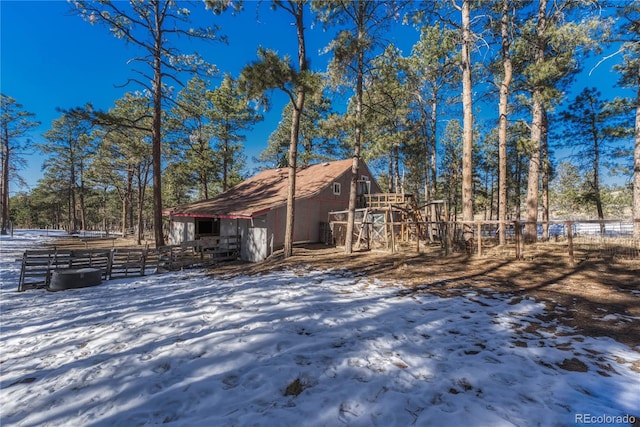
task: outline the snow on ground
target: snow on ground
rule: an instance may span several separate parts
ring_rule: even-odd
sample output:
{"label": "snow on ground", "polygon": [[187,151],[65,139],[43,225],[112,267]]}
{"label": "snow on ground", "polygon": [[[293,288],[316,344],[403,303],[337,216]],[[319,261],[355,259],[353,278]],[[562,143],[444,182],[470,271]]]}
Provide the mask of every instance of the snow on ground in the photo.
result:
{"label": "snow on ground", "polygon": [[0,425],[5,426],[138,426],[164,424],[179,426],[441,426],[466,425],[489,426],[580,425],[586,420],[602,425],[629,425],[624,415],[640,415],[640,374],[630,369],[640,353],[611,339],[581,336],[553,321],[543,321],[544,305],[531,299],[468,291],[464,296],[443,298],[423,293],[410,293],[396,284],[380,282],[339,270],[318,271],[305,267],[258,276],[224,279],[196,270],[109,281],[97,287],[50,293],[39,289],[16,293],[20,265],[15,260],[25,247],[38,245],[46,236],[33,231],[0,240],[1,317],[0,354]]}

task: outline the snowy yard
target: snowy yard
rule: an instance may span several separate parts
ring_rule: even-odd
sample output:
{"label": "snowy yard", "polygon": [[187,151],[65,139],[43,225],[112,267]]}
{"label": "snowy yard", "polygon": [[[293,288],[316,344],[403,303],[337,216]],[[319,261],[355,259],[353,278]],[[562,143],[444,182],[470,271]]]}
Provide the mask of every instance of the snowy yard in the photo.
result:
{"label": "snowy yard", "polygon": [[20,262],[15,261],[26,247],[34,247],[48,237],[38,232],[25,232],[0,240],[1,324],[0,349],[0,425],[5,426],[136,426],[166,424],[176,426],[511,426],[598,425],[629,425],[629,417],[640,416],[640,373],[631,369],[640,352],[613,340],[579,335],[546,316],[544,305],[531,299],[481,291],[443,298],[425,293],[409,293],[398,284],[376,281],[341,270],[319,271],[304,267],[262,275],[224,279],[196,270],[109,281],[97,287],[50,293],[39,289],[16,293]]}

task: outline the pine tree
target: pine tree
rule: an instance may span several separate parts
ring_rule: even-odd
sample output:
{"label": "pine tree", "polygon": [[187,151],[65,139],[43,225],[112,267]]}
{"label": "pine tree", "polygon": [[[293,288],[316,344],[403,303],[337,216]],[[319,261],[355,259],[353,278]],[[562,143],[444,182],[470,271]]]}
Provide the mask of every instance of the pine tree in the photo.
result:
{"label": "pine tree", "polygon": [[41,123],[33,120],[34,114],[27,111],[15,99],[0,93],[0,200],[0,234],[6,235],[10,222],[10,179],[20,179],[16,171],[24,164],[24,160],[21,156],[33,145],[28,136],[29,131]]}
{"label": "pine tree", "polygon": [[[42,135],[48,141],[39,145],[39,149],[48,156],[44,163],[45,176],[52,180],[60,190],[65,191],[67,202],[68,224],[66,228],[70,232],[86,228],[86,213],[84,204],[85,184],[85,173],[89,163],[89,159],[95,148],[95,142],[91,135],[92,126],[90,122],[75,114],[66,112],[59,118],[54,120],[50,129]],[[85,109],[91,109],[89,104]]]}
{"label": "pine tree", "polygon": [[392,43],[377,57],[372,62],[373,70],[370,75],[364,95],[365,103],[365,121],[370,125],[366,131],[366,138],[370,143],[368,152],[365,157],[369,160],[377,158],[385,158],[388,164],[390,181],[389,192],[401,192],[401,170],[400,166],[403,148],[409,143],[410,137],[408,118],[410,97],[409,99],[406,82],[404,78],[405,59]]}
{"label": "pine tree", "polygon": [[[207,82],[198,76],[194,76],[178,94],[175,101],[175,105],[169,113],[166,128],[167,134],[174,140],[170,145],[170,154],[180,166],[173,172],[181,172],[193,178],[197,183],[200,199],[209,199],[214,186],[218,187],[216,193],[220,192],[220,183],[216,181],[220,173],[220,169],[217,160],[218,155],[211,146],[213,135],[213,125],[210,119],[214,109],[213,102],[209,99],[211,92],[207,87]],[[225,75],[225,80],[230,78]]]}
{"label": "pine tree", "polygon": [[[304,166],[320,161],[336,160],[335,143],[324,131],[323,124],[330,112],[330,100],[325,97],[318,99],[311,97],[305,100],[305,105],[300,123],[299,136],[298,164]],[[277,128],[271,134],[268,141],[268,145],[253,162],[262,163],[267,168],[285,168],[289,166],[288,151],[290,143],[291,132],[292,104],[288,102],[284,108]]]}
{"label": "pine tree", "polygon": [[364,86],[365,78],[370,72],[371,61],[375,56],[374,52],[381,46],[380,34],[399,14],[399,6],[395,1],[381,2],[362,0],[347,1],[328,1],[316,2],[312,4],[319,15],[319,20],[327,26],[347,27],[347,29],[341,29],[326,49],[335,55],[329,65],[329,75],[334,87],[355,87],[354,93],[353,146],[353,159],[345,243],[345,253],[352,253],[353,237],[357,199],[357,185],[365,125],[363,118],[364,111]]}
{"label": "pine tree", "polygon": [[[472,75],[471,52],[473,45],[470,14],[471,4],[471,0],[462,0],[461,6],[457,6],[454,1],[454,7],[461,12],[461,49],[460,66],[462,74],[463,131],[462,172],[462,215],[464,221],[473,221],[474,217],[473,204],[473,164],[472,160],[473,152],[473,126],[474,118],[472,101]],[[469,240],[473,236],[473,232],[469,226],[465,226],[465,240]]]}
{"label": "pine tree", "polygon": [[437,172],[438,120],[447,100],[446,91],[458,82],[460,78],[459,70],[457,66],[459,53],[456,49],[457,35],[455,31],[446,27],[440,23],[422,26],[419,41],[413,46],[411,55],[408,61],[408,91],[412,99],[410,117],[414,125],[413,130],[414,138],[421,141],[423,146],[422,154],[425,165],[425,200],[434,200],[438,191],[437,184]]}
{"label": "pine tree", "polygon": [[[101,124],[100,142],[89,171],[89,176],[93,182],[116,194],[121,204],[121,216],[120,221],[122,234],[126,235],[129,228],[135,226],[137,230],[136,238],[138,245],[142,242],[144,227],[143,215],[145,211],[147,190],[151,171],[152,155],[150,140],[151,118],[151,102],[148,97],[135,93],[128,93],[116,101],[114,107],[105,114],[100,114],[95,120]],[[133,213],[137,205],[137,216]]]}
{"label": "pine tree", "polygon": [[579,69],[579,58],[590,50],[598,48],[596,33],[606,34],[606,22],[597,17],[576,22],[569,20],[575,14],[584,15],[595,2],[580,2],[569,0],[558,2],[549,2],[545,0],[538,0],[534,15],[523,24],[522,35],[516,42],[512,59],[522,79],[519,83],[530,95],[531,121],[531,155],[529,161],[526,204],[526,213],[525,240],[532,242],[536,242],[541,173],[545,173],[544,166],[548,160],[541,155],[543,140],[548,124],[545,120],[546,111],[561,101],[563,94],[563,85],[567,84]]}
{"label": "pine tree", "polygon": [[621,74],[620,83],[623,87],[634,88],[636,92],[635,99],[632,99],[630,104],[635,106],[635,128],[633,156],[633,233],[635,238],[640,238],[640,1],[632,0],[619,9],[618,14],[621,24],[618,34],[622,35],[619,41],[623,41],[621,50],[623,57],[622,63],[615,66],[614,69]]}
{"label": "pine tree", "polygon": [[[604,220],[604,211],[602,197],[602,170],[607,158],[611,158],[615,149],[612,145],[617,139],[626,136],[625,129],[614,125],[612,119],[616,113],[601,98],[601,94],[596,88],[585,88],[568,106],[559,116],[565,124],[562,134],[564,146],[573,148],[573,156],[581,170],[584,171],[589,186],[588,191],[584,193],[583,197],[595,206],[598,219]],[[601,223],[601,234],[605,233],[605,225]]]}
{"label": "pine tree", "polygon": [[[457,215],[458,209],[462,205],[461,198],[462,169],[463,131],[459,121],[454,119],[449,121],[445,129],[442,140],[442,146],[443,154],[441,160],[441,169],[443,172],[441,176],[441,190],[450,207],[451,212]],[[455,216],[452,220],[456,220]]]}
{"label": "pine tree", "polygon": [[247,95],[241,90],[238,83],[228,75],[225,76],[219,87],[207,93],[207,98],[211,103],[211,108],[207,114],[211,127],[211,137],[215,142],[214,147],[216,168],[219,174],[218,181],[222,192],[227,190],[242,180],[241,172],[244,162],[242,141],[246,138],[242,132],[251,128],[251,126],[262,118],[249,104]]}
{"label": "pine tree", "polygon": [[[182,54],[170,45],[169,38],[180,36],[195,39],[213,40],[217,38],[216,31],[212,28],[198,28],[188,27],[190,12],[182,3],[157,0],[130,0],[127,5],[113,1],[92,2],[77,0],[73,2],[75,12],[92,24],[99,23],[107,26],[113,34],[140,49],[144,54],[132,60],[141,63],[146,70],[142,71],[136,70],[147,80],[130,79],[151,92],[153,106],[151,131],[153,166],[153,218],[155,243],[158,248],[165,245],[162,223],[162,136],[163,104],[166,97],[163,79],[167,78],[177,81],[177,74],[182,71],[202,69],[203,62],[199,55],[195,54],[188,55]],[[217,14],[234,5],[230,2],[207,0],[205,4]]]}
{"label": "pine tree", "polygon": [[294,226],[295,212],[295,195],[296,175],[301,122],[307,95],[312,93],[319,86],[317,77],[309,71],[308,61],[306,49],[304,17],[307,1],[279,1],[274,0],[273,4],[275,8],[283,10],[293,17],[297,41],[297,68],[292,65],[289,57],[281,58],[273,51],[261,49],[258,53],[260,60],[243,70],[245,85],[249,93],[256,97],[264,98],[265,92],[277,88],[283,90],[290,99],[291,111],[291,123],[288,153],[288,185],[284,243],[284,257],[290,257],[293,253]]}

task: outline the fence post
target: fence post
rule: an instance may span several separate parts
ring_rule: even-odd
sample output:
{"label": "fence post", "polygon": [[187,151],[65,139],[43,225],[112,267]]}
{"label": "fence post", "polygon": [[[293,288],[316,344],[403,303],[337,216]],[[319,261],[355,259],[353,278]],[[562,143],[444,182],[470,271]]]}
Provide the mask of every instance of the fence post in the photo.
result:
{"label": "fence post", "polygon": [[574,249],[573,244],[572,223],[571,221],[567,221],[566,224],[567,229],[568,249],[569,261],[571,267],[575,266]]}
{"label": "fence post", "polygon": [[482,256],[482,236],[481,231],[482,223],[479,222],[477,225],[477,231],[478,239],[477,246],[478,256]]}
{"label": "fence post", "polygon": [[518,221],[514,221],[515,246],[515,250],[516,260],[518,260],[522,259],[523,255],[521,252],[521,239],[522,241],[521,229]]}
{"label": "fence post", "polygon": [[444,242],[445,256],[449,256],[450,250],[451,242],[449,234],[450,223],[448,221],[444,221],[443,224],[443,229],[444,233],[443,238]]}

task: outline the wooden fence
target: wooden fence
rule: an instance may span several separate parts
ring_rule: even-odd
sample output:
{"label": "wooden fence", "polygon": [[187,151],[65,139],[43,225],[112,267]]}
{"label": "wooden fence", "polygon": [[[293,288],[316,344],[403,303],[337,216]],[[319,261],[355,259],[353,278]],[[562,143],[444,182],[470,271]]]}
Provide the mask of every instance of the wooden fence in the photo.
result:
{"label": "wooden fence", "polygon": [[[512,221],[502,224],[498,221],[463,221],[442,223],[442,243],[445,253],[465,251],[470,254],[482,255],[497,248],[503,256],[507,255],[519,260],[536,257],[552,244],[555,249],[566,255],[568,262],[572,265],[576,263],[576,259],[592,259],[599,258],[609,260],[615,258],[640,259],[640,239],[633,239],[632,221],[610,220],[570,220],[568,221],[551,221],[532,223],[520,221]],[[536,241],[529,241],[525,239],[524,229],[527,224],[533,225],[536,230]],[[501,227],[505,227],[507,245],[500,248],[498,232]]]}
{"label": "wooden fence", "polygon": [[[531,258],[541,254],[540,244],[552,243],[557,252],[565,254],[569,263],[576,264],[576,259],[613,258],[640,259],[640,239],[633,239],[631,221],[612,220],[596,221],[552,221],[536,223],[537,235],[536,242],[525,242],[523,227],[528,223],[520,221],[510,221],[502,224],[498,221],[447,221],[427,222],[401,221],[395,216],[384,216],[381,220],[374,216],[365,217],[356,215],[353,239],[355,249],[381,249],[395,252],[402,248],[413,247],[418,251],[427,246],[439,245],[445,255],[458,252],[481,256],[496,254],[517,259]],[[346,234],[346,218],[335,216],[330,219],[333,243],[344,246]],[[506,245],[499,246],[498,231],[501,227],[505,227]],[[547,228],[546,238],[542,231]]]}
{"label": "wooden fence", "polygon": [[23,253],[21,271],[18,286],[18,291],[36,288],[48,288],[52,273],[56,269],[96,268],[100,269],[104,280],[127,277],[144,276],[149,268],[155,271],[170,271],[199,266],[211,265],[224,260],[229,260],[238,258],[240,254],[240,241],[239,236],[221,236],[187,242],[177,246],[165,246],[155,250],[151,250],[146,247],[101,249],[88,249],[74,250],[53,248],[47,249],[28,250]]}

